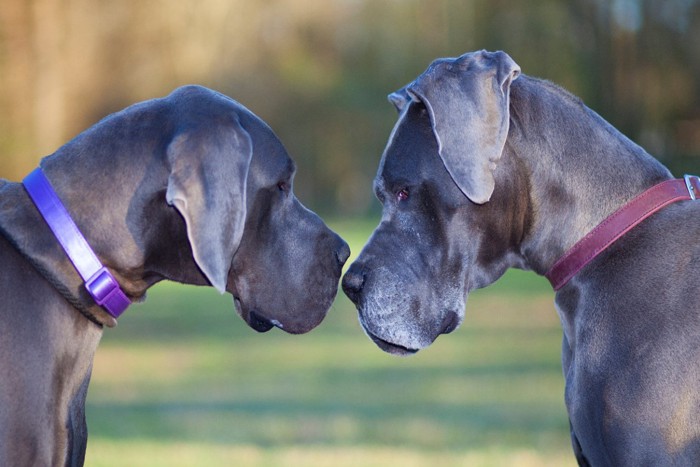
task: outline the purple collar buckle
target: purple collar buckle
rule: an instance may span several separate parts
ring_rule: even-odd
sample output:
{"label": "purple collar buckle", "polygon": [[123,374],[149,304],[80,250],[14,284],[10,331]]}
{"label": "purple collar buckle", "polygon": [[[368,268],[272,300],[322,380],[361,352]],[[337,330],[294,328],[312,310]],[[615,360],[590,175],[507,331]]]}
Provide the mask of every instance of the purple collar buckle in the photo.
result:
{"label": "purple collar buckle", "polygon": [[112,316],[116,318],[122,314],[131,303],[129,299],[124,294],[115,278],[106,267],[101,267],[84,285],[97,304],[105,308]]}
{"label": "purple collar buckle", "polygon": [[23,180],[23,184],[30,197],[45,220],[76,269],[85,282],[85,287],[98,305],[102,307],[114,318],[118,318],[127,308],[131,302],[125,294],[114,277],[107,268],[103,266],[77,227],[40,168],[37,168]]}

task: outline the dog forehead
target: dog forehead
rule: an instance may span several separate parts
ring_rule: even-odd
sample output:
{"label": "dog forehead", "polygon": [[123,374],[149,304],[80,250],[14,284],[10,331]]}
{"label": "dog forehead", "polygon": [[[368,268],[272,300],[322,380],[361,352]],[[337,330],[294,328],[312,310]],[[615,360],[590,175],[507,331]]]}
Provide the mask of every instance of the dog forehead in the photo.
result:
{"label": "dog forehead", "polygon": [[433,61],[421,75],[417,80],[424,76],[429,75],[433,75],[442,73],[452,71],[453,67],[457,62],[458,58],[440,58]]}
{"label": "dog forehead", "polygon": [[296,165],[281,145],[277,146],[264,142],[257,147],[254,140],[253,147],[253,155],[249,171],[249,182],[254,182],[261,185],[265,185],[277,183],[281,181],[286,181],[294,175],[296,171]]}
{"label": "dog forehead", "polygon": [[241,103],[219,92],[198,85],[188,85],[180,88],[172,94],[182,105],[186,104],[197,125],[207,125],[217,121],[227,121],[231,115],[235,115],[240,124],[250,137],[253,148],[253,156],[251,162],[251,170],[256,166],[265,166],[264,172],[275,178],[295,170],[294,163],[288,155],[286,150],[271,128],[259,117]]}
{"label": "dog forehead", "polygon": [[294,174],[296,170],[296,166],[282,143],[272,129],[264,121],[241,104],[236,103],[239,117],[242,126],[248,133],[251,139],[253,151],[248,179],[263,184],[275,183]]}
{"label": "dog forehead", "polygon": [[283,145],[278,141],[274,135],[269,135],[264,138],[253,138],[253,154],[249,171],[248,181],[254,185],[260,187],[287,181],[295,175],[296,171],[296,164],[287,153]]}
{"label": "dog forehead", "polygon": [[434,171],[434,165],[440,165],[437,141],[431,129],[429,117],[423,105],[416,102],[410,102],[401,114],[393,130],[381,159],[376,178],[383,182],[375,187],[383,188],[386,184],[390,185],[397,180],[408,181],[414,181]]}
{"label": "dog forehead", "polygon": [[486,51],[478,51],[466,53],[458,57],[451,57],[441,58],[434,60],[416,81],[422,77],[429,75],[433,76],[456,72],[462,72],[474,67],[482,67],[486,65]]}

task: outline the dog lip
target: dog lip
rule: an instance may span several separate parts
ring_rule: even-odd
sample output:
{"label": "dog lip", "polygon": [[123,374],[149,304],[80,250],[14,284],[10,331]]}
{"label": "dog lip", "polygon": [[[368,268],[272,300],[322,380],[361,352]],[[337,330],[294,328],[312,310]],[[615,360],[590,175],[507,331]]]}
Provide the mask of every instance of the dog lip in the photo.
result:
{"label": "dog lip", "polygon": [[254,311],[250,311],[248,318],[248,323],[250,327],[259,332],[263,333],[268,331],[274,327],[273,322],[263,317]]}
{"label": "dog lip", "polygon": [[261,333],[269,331],[272,327],[276,326],[282,329],[282,324],[274,320],[269,320],[254,311],[246,312],[239,297],[234,296],[234,304],[238,313],[251,328]]}
{"label": "dog lip", "polygon": [[401,356],[408,356],[417,353],[419,349],[412,349],[396,344],[390,342],[380,338],[366,329],[366,333],[379,348],[384,351],[391,354]]}
{"label": "dog lip", "polygon": [[458,314],[452,311],[449,311],[444,318],[441,325],[441,330],[439,334],[448,334],[454,331],[458,327],[459,323],[459,318]]}

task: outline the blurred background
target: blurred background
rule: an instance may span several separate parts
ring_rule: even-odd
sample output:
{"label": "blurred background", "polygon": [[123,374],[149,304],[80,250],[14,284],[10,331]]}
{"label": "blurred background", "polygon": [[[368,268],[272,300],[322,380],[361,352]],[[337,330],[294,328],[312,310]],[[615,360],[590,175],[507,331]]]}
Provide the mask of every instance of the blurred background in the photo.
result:
{"label": "blurred background", "polygon": [[700,2],[693,0],[537,0],[526,2],[503,0],[227,0],[169,1],[165,0],[4,0],[0,13],[0,177],[18,180],[38,161],[97,120],[134,102],[168,94],[180,84],[197,83],[212,87],[240,101],[270,124],[299,164],[298,195],[312,208],[325,215],[364,216],[377,210],[369,185],[396,114],[385,96],[415,78],[436,57],[457,55],[480,48],[506,50],[527,74],[547,78],[567,88],[634,140],[676,170],[697,165],[700,154]]}
{"label": "blurred background", "polygon": [[[379,208],[371,193],[371,181],[396,115],[385,96],[415,78],[433,59],[483,48],[506,50],[527,74],[547,78],[565,87],[677,173],[700,171],[700,1],[692,0],[319,0],[4,0],[0,9],[0,177],[18,181],[43,157],[104,116],[138,101],[166,95],[179,85],[194,83],[212,87],[240,101],[272,126],[300,167],[294,189],[301,200],[328,220],[357,253],[375,226]],[[88,402],[90,433],[87,465],[270,465],[347,466],[400,465],[572,465],[559,359],[561,332],[548,285],[534,275],[513,272],[492,287],[472,295],[463,327],[412,358],[399,359],[383,354],[361,333],[352,305],[341,295],[323,325],[306,336],[289,336],[277,331],[258,336],[234,315],[231,299],[209,290],[169,284],[155,286],[146,303],[134,306],[105,337],[98,352]]]}

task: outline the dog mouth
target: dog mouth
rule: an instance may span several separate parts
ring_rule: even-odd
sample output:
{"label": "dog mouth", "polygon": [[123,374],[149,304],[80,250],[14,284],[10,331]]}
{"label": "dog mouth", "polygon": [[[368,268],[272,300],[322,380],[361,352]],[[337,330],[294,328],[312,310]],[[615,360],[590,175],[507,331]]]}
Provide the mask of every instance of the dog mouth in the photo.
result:
{"label": "dog mouth", "polygon": [[[398,344],[389,341],[380,337],[367,329],[362,319],[359,319],[363,329],[370,339],[382,350],[390,354],[400,356],[409,356],[416,353],[421,349],[417,348],[411,348]],[[449,334],[459,327],[460,322],[459,315],[454,312],[448,312],[441,323],[440,330],[436,337],[443,334]]]}
{"label": "dog mouth", "polygon": [[246,312],[243,307],[241,301],[236,297],[234,297],[235,306],[239,314],[248,325],[257,332],[264,333],[270,330],[274,327],[283,328],[282,324],[277,321],[266,318],[260,314],[253,310]]}
{"label": "dog mouth", "polygon": [[247,321],[250,327],[259,332],[262,333],[266,332],[273,328],[274,326],[273,322],[265,318],[253,311],[249,313],[248,321]]}
{"label": "dog mouth", "polygon": [[460,319],[458,314],[452,311],[451,311],[446,314],[441,324],[441,329],[439,334],[448,334],[452,332],[458,328],[460,323]]}
{"label": "dog mouth", "polygon": [[371,332],[365,329],[365,331],[372,341],[382,350],[390,354],[398,356],[409,356],[417,353],[419,349],[412,349],[407,347],[392,343],[377,336]]}

